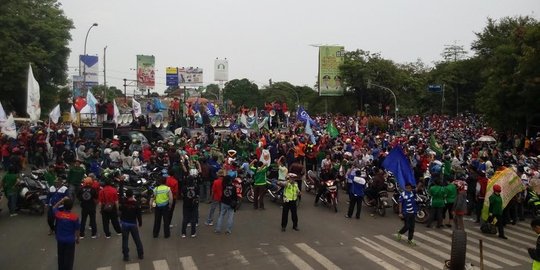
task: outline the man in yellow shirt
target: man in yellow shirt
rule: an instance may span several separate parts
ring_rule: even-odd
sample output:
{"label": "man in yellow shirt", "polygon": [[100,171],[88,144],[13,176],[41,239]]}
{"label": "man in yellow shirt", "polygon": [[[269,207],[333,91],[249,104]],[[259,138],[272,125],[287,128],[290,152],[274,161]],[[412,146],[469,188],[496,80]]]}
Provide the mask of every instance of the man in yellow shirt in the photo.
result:
{"label": "man in yellow shirt", "polygon": [[284,186],[283,193],[283,203],[282,218],[281,223],[282,231],[285,231],[287,226],[288,220],[288,214],[290,209],[293,225],[293,230],[299,231],[298,227],[297,204],[298,196],[300,191],[297,182],[293,179],[296,179],[297,175],[290,172],[287,177],[287,181],[279,184]]}
{"label": "man in yellow shirt", "polygon": [[166,184],[166,177],[161,177],[159,181],[160,185],[154,189],[154,197],[151,205],[154,206],[155,204],[154,215],[153,237],[157,238],[159,234],[161,225],[161,221],[163,218],[164,226],[164,237],[169,239],[170,235],[170,228],[169,211],[171,210],[173,203],[173,195],[171,190]]}

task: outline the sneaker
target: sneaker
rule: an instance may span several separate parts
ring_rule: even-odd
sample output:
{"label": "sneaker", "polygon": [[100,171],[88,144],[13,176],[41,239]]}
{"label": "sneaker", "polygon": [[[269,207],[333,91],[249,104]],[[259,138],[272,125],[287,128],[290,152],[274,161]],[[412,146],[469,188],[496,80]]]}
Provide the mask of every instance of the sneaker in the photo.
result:
{"label": "sneaker", "polygon": [[408,240],[407,244],[408,242],[408,245],[412,246],[416,246],[416,242],[413,240]]}
{"label": "sneaker", "polygon": [[283,232],[287,231],[285,230],[287,229],[282,227],[281,230]]}
{"label": "sneaker", "polygon": [[104,238],[109,239],[111,238],[111,236],[107,236]]}
{"label": "sneaker", "polygon": [[196,223],[196,227],[200,226],[198,225],[200,224]]}
{"label": "sneaker", "polygon": [[18,215],[17,213],[12,213],[14,214],[10,214],[10,217],[14,217]]}
{"label": "sneaker", "polygon": [[228,230],[227,229],[226,234],[231,234],[232,232]]}
{"label": "sneaker", "polygon": [[184,234],[181,235],[182,238],[186,238],[186,235]]}
{"label": "sneaker", "polygon": [[213,226],[213,222],[205,222],[204,224],[208,226]]}
{"label": "sneaker", "polygon": [[120,236],[122,235],[122,233],[118,233],[115,235]]}
{"label": "sneaker", "polygon": [[505,239],[509,239],[505,236],[503,234],[502,237],[500,234],[499,238]]}
{"label": "sneaker", "polygon": [[350,220],[351,216],[347,215],[345,215],[345,218],[349,218]]}
{"label": "sneaker", "polygon": [[293,227],[294,232],[295,231],[299,231],[300,230],[296,227]]}
{"label": "sneaker", "polygon": [[188,222],[187,227],[191,227],[191,223],[189,223]]}
{"label": "sneaker", "polygon": [[396,239],[397,241],[401,241],[402,239],[402,234],[399,233],[399,231],[396,235]]}
{"label": "sneaker", "polygon": [[169,227],[172,228],[175,226],[172,224],[170,224]]}
{"label": "sneaker", "polygon": [[92,235],[91,237],[92,239],[96,239],[97,237],[97,235]]}
{"label": "sneaker", "polygon": [[195,238],[196,236],[196,234],[193,234],[192,233],[191,238]]}
{"label": "sneaker", "polygon": [[218,234],[222,233],[220,231],[216,230],[214,230],[214,233]]}
{"label": "sneaker", "polygon": [[84,236],[80,236],[79,239],[84,239]]}

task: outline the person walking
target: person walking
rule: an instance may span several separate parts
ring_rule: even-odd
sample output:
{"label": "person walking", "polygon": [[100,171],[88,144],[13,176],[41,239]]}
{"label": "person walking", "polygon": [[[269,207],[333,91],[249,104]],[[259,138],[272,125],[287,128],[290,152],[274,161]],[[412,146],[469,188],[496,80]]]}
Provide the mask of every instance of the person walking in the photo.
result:
{"label": "person walking", "polygon": [[210,210],[205,225],[209,226],[213,226],[214,213],[216,209],[216,207],[219,211],[221,207],[221,200],[222,196],[223,188],[222,182],[225,175],[225,171],[221,168],[217,173],[218,178],[214,180],[212,185],[211,192],[211,196],[212,202],[211,200]]}
{"label": "person walking", "polygon": [[10,217],[17,216],[17,205],[18,193],[17,184],[19,181],[18,175],[13,167],[9,167],[8,172],[4,176],[2,180],[2,186],[4,193],[8,200],[8,206]]}
{"label": "person walking", "polygon": [[284,186],[283,197],[282,217],[281,222],[281,230],[285,231],[287,226],[288,220],[288,214],[290,209],[291,214],[291,218],[293,223],[293,230],[299,231],[298,224],[297,208],[297,204],[298,196],[300,192],[297,182],[295,180],[297,175],[291,173],[287,175],[287,182],[280,182],[278,183]]}
{"label": "person walking", "polygon": [[190,234],[192,238],[196,237],[196,231],[197,215],[199,203],[199,188],[196,182],[197,182],[193,176],[188,176],[182,186],[183,202],[183,217],[181,231],[181,237],[184,238],[186,237],[186,233],[188,222],[191,227],[191,234]]}
{"label": "person walking", "polygon": [[137,250],[138,258],[142,260],[144,257],[143,245],[140,239],[139,231],[138,227],[141,227],[142,225],[141,207],[139,203],[135,198],[133,194],[133,190],[126,190],[126,197],[123,201],[120,206],[120,221],[122,229],[122,245],[123,261],[129,261],[129,247],[128,243],[129,239],[129,235],[131,234]]}
{"label": "person walking", "polygon": [[532,220],[530,225],[532,230],[537,234],[536,248],[528,248],[528,253],[532,260],[533,258],[532,269],[533,270],[540,270],[540,219],[536,219]]}
{"label": "person walking", "polygon": [[159,235],[162,219],[164,224],[164,237],[169,239],[170,235],[170,228],[169,211],[171,210],[173,202],[173,195],[171,190],[166,184],[166,178],[162,176],[159,180],[160,185],[154,189],[154,197],[151,203],[152,207],[155,203],[154,216],[153,237],[157,238]]}
{"label": "person walking", "polygon": [[413,191],[413,186],[409,183],[405,183],[405,191],[400,193],[399,204],[399,217],[404,220],[404,226],[398,231],[397,236],[398,241],[400,241],[404,233],[408,232],[408,244],[413,246],[416,245],[413,239],[414,235],[415,223],[415,219],[418,208],[415,198],[416,196]]}
{"label": "person walking", "polygon": [[351,218],[355,207],[357,208],[355,217],[358,219],[360,218],[364,193],[365,183],[366,185],[366,173],[358,169],[355,173],[357,175],[353,179],[351,186],[348,191],[350,201],[347,215],[344,216],[347,218]]}
{"label": "person walking", "polygon": [[118,192],[116,188],[112,184],[110,179],[106,179],[104,188],[99,192],[98,198],[100,210],[102,218],[103,227],[106,239],[109,239],[111,236],[109,225],[111,223],[117,235],[121,235],[121,228],[118,219],[118,215],[117,211],[119,204],[118,196]]}
{"label": "person walking", "polygon": [[435,180],[433,185],[429,188],[429,192],[432,197],[431,202],[431,212],[429,220],[426,227],[431,228],[433,221],[437,220],[437,228],[442,228],[442,214],[445,204],[445,198],[446,190],[441,184],[440,179]]}
{"label": "person walking", "polygon": [[495,184],[493,187],[493,194],[489,198],[489,214],[488,223],[492,223],[495,218],[496,220],[496,225],[498,229],[498,237],[504,239],[508,239],[504,233],[504,219],[502,215],[503,211],[503,205],[502,198],[500,194],[502,190],[500,185]]}
{"label": "person walking", "polygon": [[97,191],[93,187],[93,178],[88,177],[83,180],[83,186],[77,195],[77,197],[81,203],[81,220],[80,239],[84,239],[85,235],[85,231],[86,221],[89,217],[89,222],[91,229],[91,238],[95,239],[97,236],[96,213],[96,207],[98,199],[98,195]]}
{"label": "person walking", "polygon": [[[254,210],[259,209],[264,210],[264,197],[266,193],[266,185],[267,187],[266,174],[269,167],[263,164],[263,162],[254,160],[251,165],[251,170],[254,171]],[[257,167],[252,165],[256,163]]]}
{"label": "person walking", "polygon": [[[53,210],[56,221],[56,234],[57,246],[58,268],[60,270],[73,270],[75,251],[75,245],[79,243],[79,234],[80,224],[78,215],[72,212],[73,202],[70,198],[66,196],[59,201],[53,206]],[[61,212],[58,208],[63,205],[63,209]]]}
{"label": "person walking", "polygon": [[232,182],[233,178],[229,176],[225,176],[223,180],[223,190],[222,194],[221,203],[220,215],[215,229],[215,233],[220,233],[224,219],[227,219],[226,233],[229,234],[232,232],[232,228],[234,220],[234,212],[236,208],[238,203],[237,198],[236,188]]}

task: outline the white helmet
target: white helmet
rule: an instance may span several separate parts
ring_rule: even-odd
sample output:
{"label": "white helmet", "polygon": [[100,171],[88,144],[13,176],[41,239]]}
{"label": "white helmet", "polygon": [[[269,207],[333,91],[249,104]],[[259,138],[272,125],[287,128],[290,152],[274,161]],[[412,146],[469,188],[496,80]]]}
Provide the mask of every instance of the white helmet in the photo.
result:
{"label": "white helmet", "polygon": [[133,157],[139,157],[139,152],[137,151],[135,151],[132,153]]}
{"label": "white helmet", "polygon": [[114,135],[113,138],[114,140],[118,140],[119,139],[118,135]]}
{"label": "white helmet", "polygon": [[107,155],[111,153],[112,151],[112,149],[110,148],[105,148],[104,150],[104,154],[108,154]]}
{"label": "white helmet", "polygon": [[163,153],[164,152],[164,148],[162,147],[158,147],[156,150],[157,153]]}

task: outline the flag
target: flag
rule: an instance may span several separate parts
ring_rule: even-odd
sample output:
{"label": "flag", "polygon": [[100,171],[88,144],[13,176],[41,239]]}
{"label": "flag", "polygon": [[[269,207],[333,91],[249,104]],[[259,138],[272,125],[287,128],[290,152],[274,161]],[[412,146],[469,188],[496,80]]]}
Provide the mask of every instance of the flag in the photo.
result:
{"label": "flag", "polygon": [[327,125],[326,130],[330,137],[332,138],[336,138],[339,134],[339,132],[335,126],[334,127],[333,121],[329,121]]}
{"label": "flag", "polygon": [[87,105],[89,105],[91,109],[91,113],[95,114],[96,112],[96,105],[98,102],[97,100],[90,90],[88,90],[86,100],[87,101]]}
{"label": "flag", "polygon": [[416,180],[415,180],[412,168],[408,159],[405,155],[401,147],[398,145],[392,149],[388,155],[384,160],[382,166],[387,170],[393,173],[395,177],[396,181],[403,190],[405,188],[405,184],[409,183],[413,186],[416,186]]}
{"label": "flag", "polygon": [[37,81],[34,77],[31,65],[29,64],[28,78],[27,83],[27,112],[32,122],[36,122],[40,117],[41,112],[40,101],[40,87]]}
{"label": "flag", "polygon": [[67,129],[68,135],[75,135],[74,130],[72,124],[70,124],[68,130]]}
{"label": "flag", "polygon": [[247,121],[247,118],[245,114],[243,112],[240,117],[240,121],[239,122],[245,126],[243,127],[249,128]]}
{"label": "flag", "polygon": [[17,137],[17,132],[15,122],[12,114],[10,114],[1,130],[3,134],[8,136],[8,137],[16,139]]}
{"label": "flag", "polygon": [[317,125],[315,122],[304,109],[302,106],[299,106],[297,112],[297,120],[303,122],[310,121],[310,125],[313,126],[317,127]]}
{"label": "flag", "polygon": [[502,208],[504,209],[516,194],[525,190],[525,186],[518,175],[514,171],[512,168],[504,168],[503,166],[503,170],[496,171],[495,173],[489,181],[486,190],[485,198],[481,214],[482,220],[487,220],[489,216],[489,198],[493,193],[493,186],[496,184],[501,186],[501,191],[500,195],[502,199]]}
{"label": "flag", "polygon": [[305,129],[305,133],[310,136],[310,141],[311,139],[312,144],[316,144],[316,140],[312,129],[311,126],[310,122],[308,121],[306,121]]}
{"label": "flag", "polygon": [[200,111],[199,110],[199,106],[200,108],[199,103],[199,98],[197,97],[193,106],[193,110],[196,112]]}
{"label": "flag", "polygon": [[119,119],[118,118],[120,117],[120,113],[119,108],[118,108],[115,100],[113,100],[113,120],[116,124],[117,126],[118,124]]}
{"label": "flag", "polygon": [[60,107],[58,104],[50,113],[49,116],[53,123],[56,124],[57,124],[60,117],[61,116]]}
{"label": "flag", "polygon": [[236,121],[232,123],[231,124],[229,127],[229,128],[231,131],[235,131],[239,129],[239,127],[236,122]]}
{"label": "flag", "polygon": [[215,116],[216,115],[216,111],[215,107],[213,103],[208,103],[207,106],[207,114],[211,117]]}
{"label": "flag", "polygon": [[443,151],[439,144],[437,142],[433,134],[431,134],[430,139],[430,144],[429,148],[434,151],[437,155],[437,156],[441,156],[443,155]]}
{"label": "flag", "polygon": [[258,123],[257,128],[260,129],[265,127],[265,125],[267,129],[269,129],[268,126],[268,121],[269,117],[265,117],[261,122],[262,123]]}
{"label": "flag", "polygon": [[1,128],[6,121],[7,119],[5,112],[1,103],[0,101],[0,126]]}
{"label": "flag", "polygon": [[77,120],[77,115],[75,107],[72,104],[70,112],[70,118],[71,122],[76,122]]}
{"label": "flag", "polygon": [[133,98],[132,101],[132,109],[135,117],[139,117],[142,113],[142,108],[140,103],[138,102]]}

